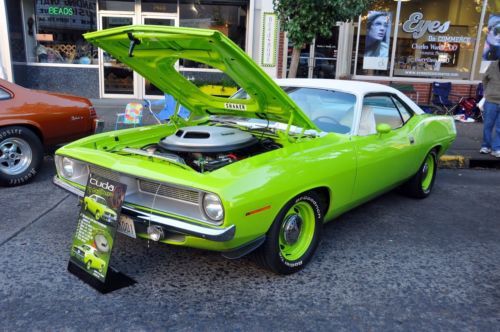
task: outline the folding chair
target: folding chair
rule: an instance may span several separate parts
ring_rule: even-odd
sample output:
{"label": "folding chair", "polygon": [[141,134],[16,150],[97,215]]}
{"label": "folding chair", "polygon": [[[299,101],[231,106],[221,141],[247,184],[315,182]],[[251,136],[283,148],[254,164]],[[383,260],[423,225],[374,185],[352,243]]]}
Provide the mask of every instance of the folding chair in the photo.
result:
{"label": "folding chair", "polygon": [[452,85],[451,82],[444,82],[446,83],[438,82],[432,82],[432,101],[433,105],[437,106],[438,110],[435,112],[436,114],[453,115],[455,110],[458,106],[461,101],[462,101],[463,97],[456,103],[454,103],[449,99],[450,95],[455,96],[451,92]]}
{"label": "folding chair", "polygon": [[[152,101],[146,100],[146,104],[150,113],[156,120],[160,124],[164,122],[169,120],[170,118],[175,112],[177,105],[177,103],[173,96],[169,95],[170,94],[165,93],[165,98],[162,100]],[[181,104],[179,110],[178,115],[184,118],[189,117],[190,112],[185,108]],[[157,113],[152,110],[152,105],[162,105],[163,103],[164,107]]]}
{"label": "folding chair", "polygon": [[142,124],[142,120],[143,104],[135,102],[131,102],[126,105],[125,112],[117,114],[115,125],[115,130],[117,130],[119,125],[132,125],[135,127]]}

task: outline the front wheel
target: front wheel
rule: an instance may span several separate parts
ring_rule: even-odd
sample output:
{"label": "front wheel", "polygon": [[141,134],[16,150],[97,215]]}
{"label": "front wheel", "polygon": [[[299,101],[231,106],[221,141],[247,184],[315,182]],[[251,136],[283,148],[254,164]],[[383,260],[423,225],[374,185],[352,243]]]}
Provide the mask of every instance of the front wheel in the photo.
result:
{"label": "front wheel", "polygon": [[276,218],[267,234],[266,240],[256,253],[258,261],[266,268],[280,274],[289,274],[297,272],[307,264],[314,254],[320,239],[323,219],[323,209],[321,205],[321,201],[316,193],[312,192],[308,192],[297,196],[286,204],[282,209]]}
{"label": "front wheel", "polygon": [[37,135],[29,129],[22,127],[14,126],[0,128],[0,185],[11,186],[21,185],[31,180],[37,173],[43,157],[43,147],[41,142]]}
{"label": "front wheel", "polygon": [[404,193],[410,197],[419,198],[425,198],[429,196],[432,190],[435,181],[437,166],[437,155],[434,149],[427,154],[427,155],[424,161],[419,169],[416,174],[405,183],[402,188]]}

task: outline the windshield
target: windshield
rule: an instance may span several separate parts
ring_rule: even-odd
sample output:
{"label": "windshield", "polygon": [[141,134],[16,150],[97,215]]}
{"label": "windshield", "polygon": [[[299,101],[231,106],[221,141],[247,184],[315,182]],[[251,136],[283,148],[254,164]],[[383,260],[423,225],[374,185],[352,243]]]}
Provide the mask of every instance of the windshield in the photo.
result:
{"label": "windshield", "polygon": [[[355,95],[347,93],[331,90],[315,88],[289,87],[281,87],[301,109],[313,122],[321,131],[345,134],[350,132],[352,127],[354,108],[356,101]],[[231,98],[245,99],[249,99],[248,95],[244,90],[240,90]]]}

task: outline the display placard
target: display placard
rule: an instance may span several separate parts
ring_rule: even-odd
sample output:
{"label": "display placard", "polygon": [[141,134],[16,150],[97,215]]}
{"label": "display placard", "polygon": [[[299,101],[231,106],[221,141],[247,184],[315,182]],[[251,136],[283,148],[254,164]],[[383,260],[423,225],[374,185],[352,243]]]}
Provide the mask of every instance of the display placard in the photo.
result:
{"label": "display placard", "polygon": [[126,185],[94,174],[90,174],[81,208],[76,232],[74,234],[70,257],[70,262],[77,266],[93,277],[105,284],[109,267],[109,263],[117,229],[118,222],[126,190]]}

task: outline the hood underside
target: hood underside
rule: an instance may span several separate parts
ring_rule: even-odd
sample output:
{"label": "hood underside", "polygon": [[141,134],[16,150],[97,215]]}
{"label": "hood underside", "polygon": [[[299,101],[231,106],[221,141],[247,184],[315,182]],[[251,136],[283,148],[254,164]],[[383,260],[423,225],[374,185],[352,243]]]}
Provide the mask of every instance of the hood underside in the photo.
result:
{"label": "hood underside", "polygon": [[[241,49],[223,34],[215,30],[197,29],[147,25],[135,25],[115,28],[88,33],[84,35],[87,40],[106,51],[119,61],[127,65],[147,79],[161,90],[173,96],[177,101],[196,115],[232,115],[250,118],[259,118],[292,124],[305,129],[318,129],[312,122],[274,81]],[[217,97],[206,94],[177,71],[175,65],[180,58],[198,62],[220,70],[226,74],[248,93],[251,99],[240,99]]]}

